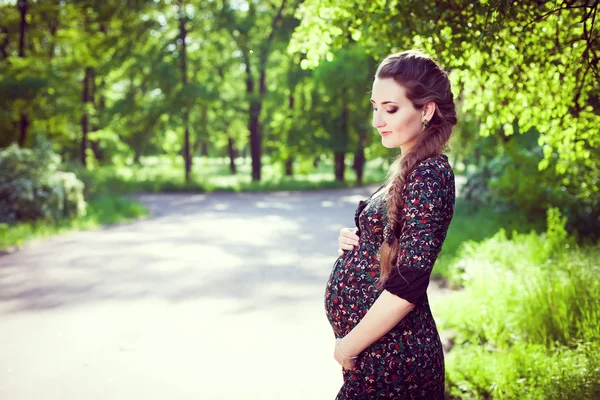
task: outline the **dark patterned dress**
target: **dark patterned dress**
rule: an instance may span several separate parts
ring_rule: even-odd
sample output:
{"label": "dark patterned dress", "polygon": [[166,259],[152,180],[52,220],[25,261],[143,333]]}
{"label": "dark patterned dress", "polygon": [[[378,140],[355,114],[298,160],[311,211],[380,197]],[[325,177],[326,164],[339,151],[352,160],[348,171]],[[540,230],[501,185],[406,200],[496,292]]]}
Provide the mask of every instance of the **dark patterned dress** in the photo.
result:
{"label": "dark patterned dress", "polygon": [[442,345],[428,301],[426,291],[433,266],[441,249],[454,212],[455,192],[454,174],[446,155],[440,154],[418,162],[408,175],[403,191],[404,203],[402,211],[403,227],[399,237],[399,248],[396,266],[382,289],[376,287],[379,276],[379,248],[383,241],[383,231],[388,223],[386,202],[381,192],[359,203],[355,218],[360,237],[359,245],[346,252],[335,261],[325,292],[325,309],[336,338],[344,337],[358,324],[382,292],[386,290],[414,304],[415,308],[385,335],[358,355],[354,370],[343,370],[344,383],[337,396],[337,400],[352,399],[407,399],[440,400],[444,398],[444,362]]}

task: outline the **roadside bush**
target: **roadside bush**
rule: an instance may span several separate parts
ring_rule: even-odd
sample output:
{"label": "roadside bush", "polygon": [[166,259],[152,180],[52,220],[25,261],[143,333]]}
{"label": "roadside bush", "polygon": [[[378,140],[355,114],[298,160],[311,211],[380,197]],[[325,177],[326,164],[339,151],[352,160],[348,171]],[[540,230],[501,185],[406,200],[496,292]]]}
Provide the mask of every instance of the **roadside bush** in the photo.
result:
{"label": "roadside bush", "polygon": [[57,171],[60,164],[60,157],[52,151],[48,143],[42,142],[32,149],[22,148],[14,144],[0,151],[0,222],[13,223],[20,221],[49,220],[54,220],[77,217],[85,214],[86,205],[83,195],[84,184],[72,173]]}
{"label": "roadside bush", "polygon": [[573,237],[568,235],[565,228],[566,220],[556,208],[547,212],[547,231],[543,234],[514,232],[510,240],[503,230],[491,238],[480,243],[471,242],[462,247],[456,260],[449,268],[453,279],[465,288],[440,305],[439,322],[445,331],[453,332],[455,345],[447,357],[448,387],[451,395],[464,399],[600,399],[600,279],[600,249],[599,245],[578,247]]}

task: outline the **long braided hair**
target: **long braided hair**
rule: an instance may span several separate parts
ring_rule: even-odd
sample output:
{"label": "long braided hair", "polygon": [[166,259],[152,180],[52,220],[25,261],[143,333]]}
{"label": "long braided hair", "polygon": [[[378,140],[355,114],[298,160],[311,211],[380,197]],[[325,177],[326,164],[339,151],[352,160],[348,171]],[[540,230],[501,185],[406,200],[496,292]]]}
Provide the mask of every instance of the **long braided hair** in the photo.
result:
{"label": "long braided hair", "polygon": [[386,197],[389,223],[384,230],[384,240],[380,248],[380,276],[378,286],[383,286],[396,262],[399,248],[399,237],[402,229],[401,222],[401,215],[403,204],[403,189],[408,176],[414,166],[419,162],[430,157],[443,153],[446,148],[453,129],[457,122],[454,100],[448,73],[441,68],[438,64],[426,55],[416,50],[411,50],[389,55],[379,64],[375,77],[379,79],[391,78],[405,89],[407,98],[411,101],[415,109],[421,110],[426,103],[434,102],[436,106],[434,114],[423,132],[417,138],[411,149],[405,154],[399,154],[389,170],[383,188],[383,192]]}

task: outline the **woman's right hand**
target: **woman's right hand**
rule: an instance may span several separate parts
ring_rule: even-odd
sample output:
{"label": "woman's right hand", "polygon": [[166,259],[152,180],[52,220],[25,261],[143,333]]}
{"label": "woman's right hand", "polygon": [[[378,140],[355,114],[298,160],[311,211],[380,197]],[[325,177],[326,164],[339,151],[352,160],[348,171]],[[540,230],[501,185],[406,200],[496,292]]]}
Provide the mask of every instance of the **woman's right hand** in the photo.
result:
{"label": "woman's right hand", "polygon": [[339,245],[338,252],[339,256],[343,255],[345,250],[353,250],[354,246],[358,246],[359,242],[359,236],[355,233],[359,230],[356,228],[341,228],[340,233],[338,240]]}

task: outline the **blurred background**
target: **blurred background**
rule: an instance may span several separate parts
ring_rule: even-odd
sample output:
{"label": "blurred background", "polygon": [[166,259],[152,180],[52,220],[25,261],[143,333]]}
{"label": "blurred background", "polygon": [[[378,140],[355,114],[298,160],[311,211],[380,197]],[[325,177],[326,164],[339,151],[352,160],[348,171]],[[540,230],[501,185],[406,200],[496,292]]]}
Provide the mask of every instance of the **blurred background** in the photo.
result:
{"label": "blurred background", "polygon": [[[371,123],[370,89],[377,63],[392,52],[415,48],[428,53],[450,73],[459,117],[448,154],[458,182],[456,213],[433,276],[444,294],[431,300],[447,345],[447,398],[481,399],[600,399],[600,59],[599,0],[446,2],[305,0],[0,0],[0,248],[5,266],[17,267],[35,250],[27,245],[56,233],[104,228],[127,222],[136,228],[170,209],[198,219],[212,218],[205,210],[220,210],[219,218],[233,218],[231,207],[245,194],[250,203],[239,204],[236,218],[260,215],[259,208],[242,209],[253,202],[277,198],[277,209],[291,209],[304,219],[322,212],[301,205],[338,204],[347,224],[330,221],[324,236],[311,237],[313,249],[326,239],[335,260],[336,229],[350,225],[356,203],[383,179],[397,152],[385,149]],[[325,284],[329,264],[319,270],[316,289]],[[277,244],[295,247],[293,240]]]}

